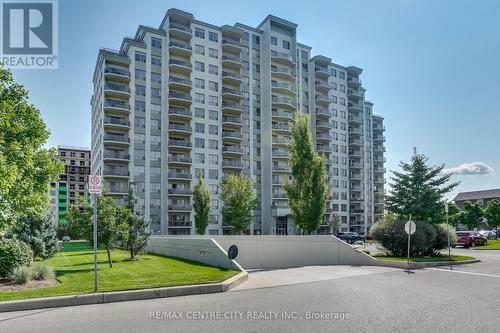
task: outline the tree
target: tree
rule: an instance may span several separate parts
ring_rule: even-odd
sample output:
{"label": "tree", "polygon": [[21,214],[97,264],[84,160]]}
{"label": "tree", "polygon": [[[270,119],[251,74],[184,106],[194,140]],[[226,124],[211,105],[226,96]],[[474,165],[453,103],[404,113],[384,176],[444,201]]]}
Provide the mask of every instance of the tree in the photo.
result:
{"label": "tree", "polygon": [[248,228],[252,221],[253,215],[253,210],[257,208],[257,200],[255,195],[252,190],[252,181],[246,178],[242,175],[229,175],[227,178],[223,179],[220,185],[221,189],[221,193],[220,198],[223,204],[222,211],[223,220],[230,228],[232,233],[240,234]]}
{"label": "tree", "polygon": [[18,239],[28,244],[33,251],[35,257],[46,259],[54,256],[57,251],[57,240],[56,231],[51,218],[49,215],[40,216],[31,214],[19,217],[14,225],[6,234],[6,238],[11,238]]}
{"label": "tree", "polygon": [[193,193],[193,205],[195,216],[194,215],[196,232],[201,235],[205,234],[205,231],[208,225],[209,214],[210,206],[211,201],[210,194],[204,183],[201,173],[198,173],[197,177],[199,182],[195,185]]}
{"label": "tree", "polygon": [[43,148],[50,134],[40,115],[40,111],[34,106],[29,103],[27,91],[23,86],[14,82],[11,72],[7,70],[0,64],[0,231],[7,229],[13,224],[18,216],[34,214],[40,214],[47,211],[49,207],[49,199],[48,184],[52,181],[56,180],[63,167],[62,163],[55,161],[56,150]]}
{"label": "tree", "polygon": [[336,229],[337,231],[337,232],[342,223],[342,221],[340,215],[333,213],[328,221],[328,223],[331,228],[332,235],[335,234]]}
{"label": "tree", "polygon": [[484,211],[484,214],[490,226],[499,227],[500,225],[500,199],[495,199],[497,200],[490,201]]}
{"label": "tree", "polygon": [[385,198],[386,207],[389,212],[395,214],[402,219],[408,219],[411,213],[412,219],[429,222],[436,224],[443,220],[444,208],[444,195],[454,189],[460,182],[449,183],[452,174],[444,173],[444,165],[436,166],[428,166],[428,159],[425,155],[417,153],[415,149],[410,163],[400,162],[401,172],[397,171],[392,171],[391,184],[392,191]]}
{"label": "tree", "polygon": [[[119,241],[127,242],[128,226],[123,217],[122,208],[118,206],[107,190],[104,190],[102,195],[98,196],[97,201],[97,242],[105,246],[110,267],[112,267],[111,251],[115,243]],[[67,218],[71,228],[82,238],[87,240],[93,243],[93,227],[92,220],[93,210],[88,201],[83,198],[79,198],[78,205],[70,205],[68,211]]]}
{"label": "tree", "polygon": [[122,210],[122,214],[117,215],[122,215],[128,226],[128,236],[127,243],[130,253],[130,259],[134,261],[136,255],[144,253],[150,234],[147,230],[149,223],[140,212],[137,208],[137,198],[134,193],[132,186],[130,186],[127,194],[125,209]]}
{"label": "tree", "polygon": [[285,184],[284,187],[288,195],[288,204],[297,226],[307,234],[316,231],[321,223],[326,210],[327,202],[329,194],[328,185],[328,179],[326,171],[326,164],[323,156],[318,155],[314,148],[312,136],[310,128],[310,119],[309,115],[301,113],[296,113],[291,139],[290,152],[290,163],[293,179]]}
{"label": "tree", "polygon": [[460,215],[459,218],[460,223],[466,225],[468,228],[470,230],[478,227],[484,216],[483,210],[479,204],[475,203],[465,202],[464,209]]}
{"label": "tree", "polygon": [[[449,203],[448,206],[448,223],[451,225],[456,226],[460,223],[461,215],[461,210],[453,203]],[[442,223],[446,223],[446,216],[444,213],[443,216]]]}

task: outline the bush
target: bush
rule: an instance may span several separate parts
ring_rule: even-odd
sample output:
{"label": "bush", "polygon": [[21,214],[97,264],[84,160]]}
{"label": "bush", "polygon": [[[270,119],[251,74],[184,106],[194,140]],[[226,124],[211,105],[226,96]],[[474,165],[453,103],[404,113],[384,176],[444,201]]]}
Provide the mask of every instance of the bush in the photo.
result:
{"label": "bush", "polygon": [[[408,236],[404,229],[404,226],[407,221],[399,220],[393,215],[387,215],[371,228],[371,232],[374,239],[378,241],[394,256],[406,256],[408,247]],[[416,221],[416,231],[411,237],[410,256],[433,255],[436,237],[436,230],[434,226],[426,222]]]}
{"label": "bush", "polygon": [[[448,247],[448,235],[447,228],[446,224],[440,224],[435,226],[436,232],[436,237],[433,248],[433,251],[436,255],[440,250],[444,249]],[[455,230],[451,225],[450,228],[450,245],[453,246],[456,242],[456,235]]]}
{"label": "bush", "polygon": [[0,277],[7,277],[16,267],[23,266],[28,266],[32,264],[33,260],[33,252],[29,245],[19,240],[13,239],[8,239],[6,240],[0,241]]}
{"label": "bush", "polygon": [[9,279],[12,283],[17,284],[24,284],[30,281],[32,274],[32,272],[30,268],[26,266],[21,266],[14,268],[14,269],[9,275]]}
{"label": "bush", "polygon": [[36,280],[44,280],[53,279],[55,276],[53,269],[49,266],[44,264],[41,264],[34,267],[33,266],[32,273],[32,278]]}

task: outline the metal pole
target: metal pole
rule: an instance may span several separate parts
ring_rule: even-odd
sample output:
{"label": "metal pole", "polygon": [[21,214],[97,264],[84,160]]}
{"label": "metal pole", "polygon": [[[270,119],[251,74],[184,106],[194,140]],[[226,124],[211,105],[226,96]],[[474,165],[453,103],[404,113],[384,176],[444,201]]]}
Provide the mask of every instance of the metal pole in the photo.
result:
{"label": "metal pole", "polygon": [[451,255],[450,238],[450,233],[449,229],[448,214],[449,210],[448,207],[448,203],[446,203],[445,206],[446,219],[447,229],[447,239],[448,245],[449,259],[451,262]]}
{"label": "metal pole", "polygon": [[94,206],[93,207],[93,235],[94,261],[94,292],[97,292],[97,194],[93,194],[92,193]]}
{"label": "metal pole", "polygon": [[[407,266],[408,272],[410,269],[410,248],[411,230],[411,223],[409,223],[408,243],[407,260]],[[409,221],[411,221],[411,215],[410,213],[410,217]]]}

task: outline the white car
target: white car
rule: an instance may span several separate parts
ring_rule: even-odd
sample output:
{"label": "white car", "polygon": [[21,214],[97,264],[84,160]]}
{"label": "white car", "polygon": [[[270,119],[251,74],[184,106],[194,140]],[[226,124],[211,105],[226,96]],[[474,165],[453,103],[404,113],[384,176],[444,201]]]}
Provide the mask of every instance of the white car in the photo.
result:
{"label": "white car", "polygon": [[71,240],[70,236],[63,236],[62,241],[65,242],[69,242]]}

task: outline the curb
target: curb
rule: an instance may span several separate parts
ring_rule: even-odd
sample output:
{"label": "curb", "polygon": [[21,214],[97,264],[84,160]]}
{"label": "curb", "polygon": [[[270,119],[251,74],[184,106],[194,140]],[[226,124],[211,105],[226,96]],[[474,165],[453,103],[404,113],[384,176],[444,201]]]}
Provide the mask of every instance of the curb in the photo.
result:
{"label": "curb", "polygon": [[[410,262],[410,268],[417,269],[431,267],[457,265],[476,263],[482,261],[479,259],[470,259],[472,260],[456,261],[451,261],[429,262]],[[407,269],[408,265],[406,261],[400,261],[382,260],[376,259],[376,266],[390,267],[397,268]]]}
{"label": "curb", "polygon": [[477,251],[475,250],[480,251],[500,251],[500,248],[476,248],[473,250]]}
{"label": "curb", "polygon": [[248,274],[245,270],[236,275],[220,283],[193,285],[170,287],[136,290],[108,292],[101,292],[81,295],[53,297],[24,300],[14,301],[0,302],[0,313],[5,312],[60,307],[84,305],[117,302],[172,297],[223,292],[230,290],[248,279]]}

